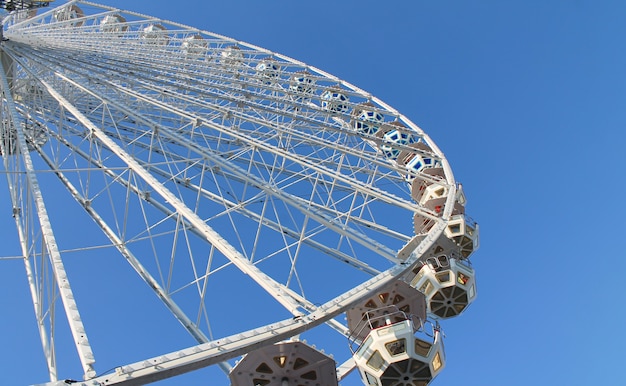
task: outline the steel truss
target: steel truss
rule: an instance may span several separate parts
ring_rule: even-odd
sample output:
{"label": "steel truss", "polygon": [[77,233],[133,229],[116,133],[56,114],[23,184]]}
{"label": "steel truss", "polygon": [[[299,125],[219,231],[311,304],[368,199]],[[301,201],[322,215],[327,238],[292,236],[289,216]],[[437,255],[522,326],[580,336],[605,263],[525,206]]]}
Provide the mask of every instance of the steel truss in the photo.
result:
{"label": "steel truss", "polygon": [[[425,133],[400,113],[366,92],[327,73],[284,56],[219,35],[159,19],[83,1],[72,1],[35,15],[17,12],[6,18],[2,52],[2,135],[0,145],[42,342],[52,384],[58,384],[54,332],[57,301],[61,302],[72,332],[85,378],[100,384],[142,384],[218,363],[228,372],[231,360],[253,349],[293,337],[326,322],[342,336],[349,331],[335,318],[367,295],[409,272],[442,232],[453,209],[455,182],[445,157]],[[198,346],[119,367],[114,374],[95,378],[94,360],[63,263],[68,250],[85,252],[96,249],[118,252],[195,339]],[[43,173],[52,174],[103,234],[101,245],[84,245],[76,241],[58,248],[54,230],[59,226],[48,218],[44,200],[51,199],[37,181]],[[240,302],[267,302],[273,321],[263,316],[235,334],[224,333],[220,327],[222,313],[212,307],[212,296],[225,281],[251,280],[261,291],[228,292]],[[409,188],[414,179],[439,183],[451,191],[441,213],[413,201]],[[393,146],[405,157],[414,154],[436,159],[445,171],[443,178],[412,171],[381,153],[381,146]],[[355,130],[355,123],[384,125],[396,121],[421,147],[386,142],[380,135]],[[345,271],[346,281],[320,284],[320,269]],[[416,214],[430,222],[427,232],[416,236],[411,222]],[[328,105],[328,90],[346,97],[341,106]],[[379,114],[380,122],[366,121],[356,113],[364,109]]]}

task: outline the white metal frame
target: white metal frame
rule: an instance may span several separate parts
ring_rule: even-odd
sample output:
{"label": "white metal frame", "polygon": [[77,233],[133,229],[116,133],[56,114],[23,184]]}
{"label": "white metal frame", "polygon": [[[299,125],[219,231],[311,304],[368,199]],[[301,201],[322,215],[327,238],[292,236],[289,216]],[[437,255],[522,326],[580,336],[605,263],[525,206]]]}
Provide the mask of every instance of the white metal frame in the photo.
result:
{"label": "white metal frame", "polygon": [[[94,378],[93,357],[87,344],[77,345],[86,378],[97,384],[143,384],[216,363],[226,371],[231,367],[227,361],[250,350],[294,336],[325,322],[346,336],[347,328],[333,319],[372,292],[408,273],[443,231],[453,208],[456,185],[445,156],[423,131],[400,113],[363,90],[313,67],[255,46],[186,26],[84,1],[70,1],[60,7],[79,6],[85,13],[80,19],[56,21],[57,7],[25,20],[18,12],[7,18],[2,51],[13,69],[3,74],[4,109],[11,115],[2,132],[5,137],[16,131],[23,166],[3,149],[5,170],[16,173],[24,167],[35,206],[26,208],[16,192],[20,189],[9,177],[19,234],[25,234],[19,212],[36,210],[58,282],[65,281],[61,254],[58,250],[29,155],[30,149],[54,172],[74,200],[84,208],[110,242],[200,345],[119,368],[111,375]],[[253,281],[294,317],[221,338],[215,338],[205,302],[209,279],[232,265]],[[411,200],[406,168],[381,153],[381,145],[436,158],[444,169],[445,179],[419,174],[410,176],[445,185],[450,193],[442,213],[436,213]],[[335,294],[320,306],[309,296],[305,276],[297,267],[312,251],[341,262],[371,278]],[[430,150],[385,142],[385,138],[355,131],[351,111],[365,103],[387,122],[398,121]],[[59,289],[75,337],[86,336],[68,284]],[[49,336],[55,329],[40,321],[40,332],[50,371],[50,385],[58,384],[53,345]],[[43,320],[37,283],[42,280],[29,264],[28,239],[23,235],[23,251],[38,319]],[[326,111],[320,97],[332,86],[347,97],[346,111]],[[21,129],[21,121],[36,123],[46,130],[47,144],[29,144]],[[435,224],[425,237],[414,237],[410,224],[415,212]],[[196,310],[183,309],[175,299],[190,288],[197,289]],[[305,71],[311,79],[306,95],[291,87],[293,75]],[[264,263],[286,260],[287,279],[263,271]],[[104,18],[123,14],[124,28],[101,27]],[[270,59],[276,64],[271,81],[256,69]],[[175,263],[186,257],[194,273],[183,278]],[[189,55],[189,45],[196,40],[206,46],[206,55]],[[209,259],[194,252],[197,237],[209,246]],[[161,45],[145,38],[141,31],[155,24],[151,34],[162,35]],[[136,245],[153,249],[154,262],[137,254]],[[224,52],[237,46],[243,56],[225,59]],[[338,369],[341,378],[355,365],[349,359]],[[156,253],[161,241],[169,243],[169,255]],[[406,217],[401,227],[396,219],[385,218],[390,213]],[[248,233],[240,233],[245,219]],[[184,284],[173,286],[179,278]]]}

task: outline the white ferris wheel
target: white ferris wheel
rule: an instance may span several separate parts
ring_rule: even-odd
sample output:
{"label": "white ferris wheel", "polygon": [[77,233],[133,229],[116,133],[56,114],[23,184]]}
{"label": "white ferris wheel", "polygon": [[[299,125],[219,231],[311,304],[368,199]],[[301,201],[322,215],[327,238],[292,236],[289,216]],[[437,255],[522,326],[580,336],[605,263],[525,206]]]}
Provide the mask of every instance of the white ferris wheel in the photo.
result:
{"label": "white ferris wheel", "polygon": [[[165,20],[84,1],[63,2],[16,0],[0,2],[9,13],[3,20],[0,148],[49,379],[24,380],[47,385],[135,385],[153,382],[212,365],[223,369],[224,377],[206,384],[257,385],[335,385],[351,377],[369,385],[427,385],[445,366],[440,321],[462,313],[476,296],[475,277],[468,258],[478,246],[478,225],[465,214],[465,196],[442,152],[418,126],[376,97],[332,75],[288,57],[240,41]],[[92,263],[92,254],[100,261],[122,261],[198,344],[120,364],[104,374],[90,336],[99,334],[84,321],[95,318],[82,310],[80,292],[73,291],[71,271]],[[83,374],[62,374],[57,351],[70,345]],[[62,193],[77,211],[54,204]],[[341,341],[341,349],[325,352],[326,340]],[[66,341],[60,341],[59,325],[71,331]]]}

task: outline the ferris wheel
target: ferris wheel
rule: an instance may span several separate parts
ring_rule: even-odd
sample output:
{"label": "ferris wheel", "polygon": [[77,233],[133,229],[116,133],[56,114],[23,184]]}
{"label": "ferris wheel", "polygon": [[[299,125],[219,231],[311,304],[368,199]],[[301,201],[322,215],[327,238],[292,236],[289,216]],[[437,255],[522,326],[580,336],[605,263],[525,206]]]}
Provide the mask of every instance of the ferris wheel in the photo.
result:
{"label": "ferris wheel", "polygon": [[[54,8],[50,1],[0,1],[9,14],[5,17],[1,50],[2,125],[0,129],[0,148],[49,379],[24,381],[52,385],[136,385],[157,381],[209,366],[220,367],[225,377],[213,384],[252,385],[335,385],[351,376],[368,385],[427,385],[445,366],[440,321],[462,313],[476,297],[475,274],[468,257],[478,248],[478,224],[465,214],[466,198],[442,152],[424,131],[395,109],[363,90],[312,66],[253,45],[165,20],[84,1],[69,1]],[[89,337],[100,332],[91,330],[70,272],[97,260],[123,262],[197,343],[117,366],[103,374]],[[61,374],[57,351],[71,345],[83,374]],[[64,343],[57,339],[59,325],[69,326],[70,336]],[[342,349],[325,352],[331,345],[325,339],[342,342]],[[67,199],[62,206],[54,203],[61,191]]]}

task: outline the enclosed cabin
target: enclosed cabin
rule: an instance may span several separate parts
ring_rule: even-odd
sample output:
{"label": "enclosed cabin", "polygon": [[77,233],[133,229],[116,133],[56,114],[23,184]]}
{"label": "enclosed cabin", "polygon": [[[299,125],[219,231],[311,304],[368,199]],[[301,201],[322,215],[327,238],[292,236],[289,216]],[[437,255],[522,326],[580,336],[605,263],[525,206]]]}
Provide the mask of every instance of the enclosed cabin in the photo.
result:
{"label": "enclosed cabin", "polygon": [[[461,251],[462,258],[468,258],[479,246],[479,228],[478,224],[465,214],[466,198],[461,184],[457,184],[455,191],[454,205],[445,230],[445,235],[456,243]],[[416,179],[412,184],[412,197],[424,207],[437,216],[441,216],[446,202],[450,193],[450,186],[443,183],[434,182],[426,180],[420,180]],[[428,231],[435,222],[431,218],[420,212],[416,212],[414,216],[414,225],[416,234],[422,234]]]}
{"label": "enclosed cabin", "polygon": [[111,14],[107,15],[101,20],[100,25],[101,30],[105,33],[110,34],[116,37],[121,37],[128,30],[128,26],[124,17],[118,14]]}
{"label": "enclosed cabin", "polygon": [[[397,159],[398,164],[405,167],[407,171],[406,180],[411,184],[418,176],[429,175],[435,175],[440,174],[443,178],[443,171],[440,158],[436,156],[430,147],[420,138],[420,141],[415,141],[409,145],[409,150],[402,151],[399,155]],[[440,169],[438,170],[431,170],[433,169]]]}
{"label": "enclosed cabin", "polygon": [[278,80],[281,67],[274,59],[270,58],[264,58],[255,67],[257,78],[261,83],[268,85],[272,84]]}
{"label": "enclosed cabin", "polygon": [[164,26],[160,24],[150,24],[141,30],[140,37],[143,43],[156,46],[163,46],[167,45],[169,41],[169,37]]}
{"label": "enclosed cabin", "polygon": [[[448,185],[441,183],[433,183],[426,187],[422,193],[419,201],[419,204],[433,211],[438,214],[441,214],[446,201],[447,201],[450,189]],[[452,210],[452,215],[463,214],[465,213],[466,198],[461,185],[457,185],[455,192],[454,206]]]}
{"label": "enclosed cabin", "polygon": [[386,158],[392,160],[397,160],[403,150],[405,150],[407,146],[419,140],[416,134],[399,121],[394,121],[389,123],[380,131],[377,133],[382,134],[382,141],[380,144],[380,149]]}
{"label": "enclosed cabin", "polygon": [[440,318],[448,318],[456,316],[463,312],[476,298],[475,273],[468,260],[455,258],[453,254],[447,253],[428,258],[411,281],[410,285],[424,294],[426,299],[427,311]]}
{"label": "enclosed cabin", "polygon": [[454,241],[459,247],[463,258],[469,258],[470,255],[478,249],[480,245],[479,240],[479,225],[470,217],[464,214],[458,214],[451,217],[445,230],[445,235]]}
{"label": "enclosed cabin", "polygon": [[309,101],[314,91],[315,80],[313,79],[312,74],[307,71],[299,71],[294,73],[290,76],[289,85],[290,96],[293,100],[301,102],[305,102]]}
{"label": "enclosed cabin", "polygon": [[[417,203],[422,202],[422,199],[428,187],[434,184],[446,184],[444,169],[442,167],[424,168],[419,177],[409,174],[412,179],[411,186],[411,196]],[[435,223],[434,219],[431,217],[438,217],[436,213],[433,213],[432,216],[427,216],[419,211],[414,214],[414,227],[416,235],[424,235],[430,230]]]}
{"label": "enclosed cabin", "polygon": [[[465,206],[467,201],[461,184],[457,184],[455,191],[455,197],[453,209],[444,234],[459,246],[463,258],[468,258],[479,246],[479,228],[478,224],[465,214]],[[434,183],[427,186],[421,191],[418,202],[422,205],[440,215],[449,194],[449,187],[443,184]]]}
{"label": "enclosed cabin", "polygon": [[75,5],[72,5],[61,8],[54,12],[54,18],[57,22],[62,23],[67,27],[78,27],[82,25],[83,21],[79,19],[84,18],[84,13],[81,8]]}
{"label": "enclosed cabin", "polygon": [[339,113],[346,113],[349,109],[349,98],[343,90],[338,86],[333,86],[325,90],[324,90],[321,96],[321,107],[325,110],[330,112]]}
{"label": "enclosed cabin", "polygon": [[332,358],[301,341],[287,341],[263,347],[248,353],[234,366],[229,375],[231,386],[338,386],[336,363]]}
{"label": "enclosed cabin", "polygon": [[445,363],[445,358],[441,332],[438,325],[426,324],[421,320],[403,312],[394,307],[386,307],[385,310],[378,310],[374,313],[366,312],[363,317],[362,323],[369,332],[361,344],[355,344],[354,339],[350,342],[355,364],[365,385],[374,386],[401,385],[426,386],[443,370]]}
{"label": "enclosed cabin", "polygon": [[[412,315],[421,320],[426,320],[426,303],[425,296],[407,283],[401,280],[397,280],[390,285],[373,294],[346,312],[346,316],[349,330],[353,336],[357,341],[362,342],[369,333],[372,327],[377,328],[382,325],[378,323],[384,323],[384,318],[377,318],[384,314],[388,314],[390,309],[398,310],[407,315]],[[397,322],[403,320],[403,315],[399,313],[395,315],[398,319],[391,319],[392,322]],[[371,323],[363,324],[362,321],[366,314],[371,319]]]}
{"label": "enclosed cabin", "polygon": [[352,125],[355,131],[360,134],[369,136],[373,136],[377,134],[381,126],[384,122],[384,117],[382,113],[378,111],[373,104],[369,102],[361,103],[353,110],[352,117]]}
{"label": "enclosed cabin", "polygon": [[441,185],[446,183],[445,174],[443,168],[439,167],[429,168],[424,169],[420,178],[414,178],[411,184],[411,195],[413,199],[417,202],[422,202],[427,188],[432,185],[435,184]]}
{"label": "enclosed cabin", "polygon": [[207,53],[208,49],[208,45],[205,39],[200,35],[195,34],[184,38],[181,44],[181,50],[183,54],[186,58],[193,59],[204,59]]}
{"label": "enclosed cabin", "polygon": [[244,60],[244,54],[240,47],[236,45],[232,45],[234,46],[229,46],[224,49],[221,53],[221,62],[227,66],[231,66],[238,67],[242,65]]}

